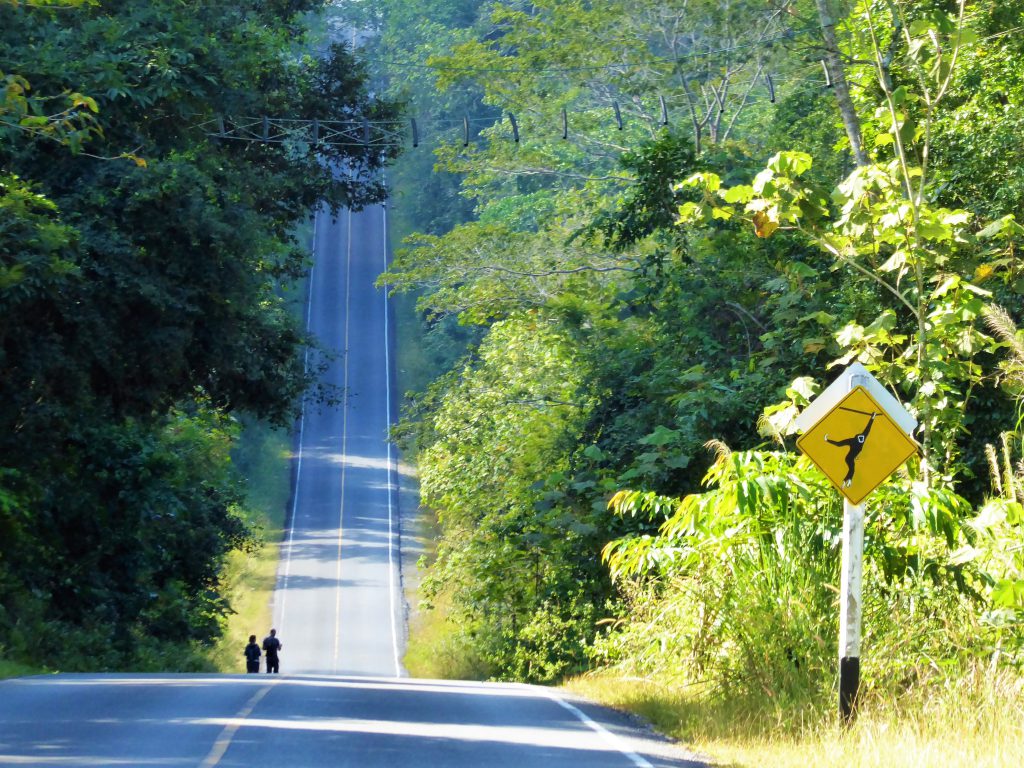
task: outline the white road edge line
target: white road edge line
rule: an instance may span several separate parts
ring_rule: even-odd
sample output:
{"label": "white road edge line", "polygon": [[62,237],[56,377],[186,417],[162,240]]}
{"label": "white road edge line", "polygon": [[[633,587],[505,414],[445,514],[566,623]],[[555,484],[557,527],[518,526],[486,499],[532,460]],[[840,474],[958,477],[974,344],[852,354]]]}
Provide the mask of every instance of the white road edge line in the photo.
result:
{"label": "white road edge line", "polygon": [[622,740],[599,723],[595,721],[575,706],[564,700],[555,692],[550,689],[543,692],[553,701],[570,712],[578,719],[596,733],[610,746],[623,755],[638,768],[655,768],[652,764],[640,755],[629,749]]}
{"label": "white road edge line", "polygon": [[[389,599],[390,610],[392,645],[396,678],[401,677],[401,666],[396,621],[396,592],[394,554],[393,511],[393,497],[396,491],[395,484],[397,477],[395,469],[389,432],[391,424],[391,379],[389,310],[388,288],[384,287],[384,346],[386,393],[386,425],[387,469],[388,529],[388,545]],[[388,245],[387,214],[386,206],[382,205],[383,233],[383,269],[387,271]]]}
{"label": "white road edge line", "polygon": [[[291,562],[302,466],[304,431],[305,394],[303,394],[300,407],[299,430],[295,484],[292,501],[291,519],[287,537],[285,561],[280,590],[275,590],[275,594],[280,591],[281,599],[276,625],[283,630],[287,593]],[[314,210],[312,245],[312,257],[307,294],[306,331],[308,335],[311,325],[311,312],[316,262],[315,261],[319,207]],[[307,343],[304,352],[304,373],[308,373],[308,365],[309,347]]]}

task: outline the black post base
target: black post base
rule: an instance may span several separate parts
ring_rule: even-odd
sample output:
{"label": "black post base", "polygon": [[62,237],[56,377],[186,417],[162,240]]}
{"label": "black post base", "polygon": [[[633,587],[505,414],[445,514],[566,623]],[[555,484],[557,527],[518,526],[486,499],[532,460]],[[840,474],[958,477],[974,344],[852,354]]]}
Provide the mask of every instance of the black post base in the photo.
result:
{"label": "black post base", "polygon": [[839,701],[840,714],[844,723],[848,725],[853,721],[855,715],[860,674],[860,660],[856,657],[845,657],[840,660]]}

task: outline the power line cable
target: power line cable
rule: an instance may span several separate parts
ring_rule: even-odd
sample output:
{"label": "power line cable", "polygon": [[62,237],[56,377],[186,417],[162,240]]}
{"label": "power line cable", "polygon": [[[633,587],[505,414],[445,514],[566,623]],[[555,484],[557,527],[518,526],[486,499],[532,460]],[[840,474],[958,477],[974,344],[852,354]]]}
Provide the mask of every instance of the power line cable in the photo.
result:
{"label": "power line cable", "polygon": [[[497,73],[534,75],[557,74],[586,71],[603,71],[618,70],[629,66],[628,62],[598,65],[582,65],[570,67],[470,67],[420,63],[403,62],[385,59],[361,57],[361,61],[400,68],[422,69],[431,71]],[[770,45],[775,42],[786,40],[812,33],[812,29],[799,31],[790,29],[776,36],[756,41],[686,54],[670,59],[665,58],[646,60],[645,64],[672,66],[682,61],[704,58],[714,55],[755,47]]]}
{"label": "power line cable", "polygon": [[[297,142],[315,145],[359,147],[385,149],[410,143],[418,147],[426,128],[441,133],[461,129],[462,147],[470,145],[471,127],[481,126],[487,129],[509,120],[514,141],[518,143],[522,134],[521,128],[513,113],[503,110],[500,115],[422,118],[418,116],[388,120],[339,120],[283,118],[266,116],[217,116],[195,125],[215,139],[276,144]],[[736,84],[738,89],[748,88],[743,104],[764,102],[775,103],[779,83],[808,83],[808,87],[797,89],[796,93],[820,89],[828,86],[822,79],[791,77],[773,79],[759,71],[751,80]],[[564,140],[569,137],[570,115],[576,113],[592,116],[607,109],[611,124],[618,130],[624,130],[626,118],[618,101],[613,99],[610,103],[572,111],[567,105],[559,110],[559,133]],[[658,97],[659,120],[653,111],[644,121],[669,126],[670,102],[662,95]],[[751,91],[759,86],[765,92],[764,96],[753,95]],[[724,111],[726,104],[719,99],[719,108]]]}

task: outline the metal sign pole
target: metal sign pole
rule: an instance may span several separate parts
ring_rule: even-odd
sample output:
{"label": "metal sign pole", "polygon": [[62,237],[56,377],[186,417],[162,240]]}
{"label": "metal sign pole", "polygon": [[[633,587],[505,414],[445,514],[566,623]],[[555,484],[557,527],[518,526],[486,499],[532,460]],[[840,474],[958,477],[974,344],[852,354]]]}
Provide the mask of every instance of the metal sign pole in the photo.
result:
{"label": "metal sign pole", "polygon": [[[865,504],[854,504],[844,497],[843,512],[843,545],[841,567],[839,649],[839,709],[841,718],[845,724],[851,723],[854,716],[860,677],[860,651],[862,608],[862,576]],[[866,382],[866,377],[853,372],[849,380],[850,391]]]}
{"label": "metal sign pole", "polygon": [[844,498],[840,596],[839,663],[839,711],[844,724],[850,724],[856,713],[860,676],[860,650],[862,611],[862,572],[865,508],[864,501],[871,492],[917,451],[918,446],[911,436],[919,423],[859,362],[850,366],[807,406],[794,421],[801,434],[797,446],[828,478]]}
{"label": "metal sign pole", "polygon": [[839,684],[839,707],[842,720],[848,724],[853,720],[860,678],[860,651],[862,604],[862,570],[865,506],[853,504],[844,499],[842,565],[840,593],[839,662],[840,667]]}

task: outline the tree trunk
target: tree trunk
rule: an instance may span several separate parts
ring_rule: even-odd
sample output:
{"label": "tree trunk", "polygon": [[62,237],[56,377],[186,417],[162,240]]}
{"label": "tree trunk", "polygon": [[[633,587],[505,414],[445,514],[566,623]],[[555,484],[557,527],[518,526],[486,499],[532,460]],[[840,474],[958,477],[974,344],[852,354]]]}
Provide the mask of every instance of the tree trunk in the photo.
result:
{"label": "tree trunk", "polygon": [[834,25],[827,4],[829,0],[815,0],[822,30],[826,56],[825,61],[854,158],[858,166],[868,165],[871,161],[863,148],[859,119],[855,110],[844,74],[844,70],[835,34]]}

